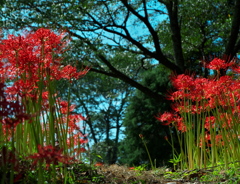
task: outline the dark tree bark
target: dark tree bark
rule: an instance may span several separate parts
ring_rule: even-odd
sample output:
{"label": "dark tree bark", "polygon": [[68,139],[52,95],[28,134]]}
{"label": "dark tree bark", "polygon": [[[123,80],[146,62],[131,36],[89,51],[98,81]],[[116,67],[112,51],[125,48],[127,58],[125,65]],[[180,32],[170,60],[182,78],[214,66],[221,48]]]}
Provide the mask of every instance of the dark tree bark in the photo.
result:
{"label": "dark tree bark", "polygon": [[182,46],[181,29],[179,23],[180,22],[178,16],[178,0],[167,1],[166,5],[169,15],[170,24],[172,35],[173,49],[174,51],[175,61],[177,65],[180,69],[181,71],[177,73],[182,73],[185,71],[185,67],[183,53]]}

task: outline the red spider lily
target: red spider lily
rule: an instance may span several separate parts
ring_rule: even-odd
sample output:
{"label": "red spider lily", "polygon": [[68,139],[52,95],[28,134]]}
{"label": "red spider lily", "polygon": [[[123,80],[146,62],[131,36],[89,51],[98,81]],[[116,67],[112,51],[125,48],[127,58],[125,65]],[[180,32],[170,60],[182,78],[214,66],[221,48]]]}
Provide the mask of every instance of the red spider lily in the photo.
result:
{"label": "red spider lily", "polygon": [[94,166],[99,167],[105,166],[104,165],[104,163],[100,162],[96,162],[98,163],[94,164]]}
{"label": "red spider lily", "polygon": [[60,122],[58,123],[64,123],[68,122],[68,132],[71,133],[75,131],[80,131],[81,128],[80,128],[78,124],[80,124],[78,123],[87,119],[80,114],[73,114],[72,112],[74,109],[75,105],[71,105],[69,110],[69,114],[67,114],[68,110],[68,107],[65,105],[67,105],[65,101],[61,102],[63,103],[60,102],[61,106],[60,111],[62,113],[62,117]]}
{"label": "red spider lily", "polygon": [[144,139],[144,136],[141,134],[139,134],[139,137],[142,139]]}
{"label": "red spider lily", "polygon": [[72,78],[73,79],[77,79],[82,76],[83,76],[87,73],[89,69],[87,68],[81,72],[77,72],[77,71],[76,67],[75,67],[68,65],[64,67],[61,71],[62,75],[62,78],[68,79],[71,83]]}
{"label": "red spider lily", "polygon": [[227,69],[228,67],[233,65],[235,63],[233,62],[226,62],[225,60],[217,58],[214,58],[210,63],[205,65],[205,67],[213,70]]}
{"label": "red spider lily", "polygon": [[86,149],[83,147],[79,147],[81,148],[78,147],[76,148],[74,148],[72,152],[72,156],[73,154],[75,159],[79,157],[82,153],[86,152]]}
{"label": "red spider lily", "polygon": [[80,128],[77,124],[79,122],[85,120],[85,119],[82,115],[78,114],[72,114],[68,116],[67,117],[68,121],[69,119],[69,132],[74,132],[72,131],[77,130],[78,130],[79,132]]}
{"label": "red spider lily", "polygon": [[[211,116],[206,118],[206,123],[203,125],[207,131],[211,128],[215,128],[215,124],[221,122],[221,128],[227,129],[231,129],[233,125],[233,122],[238,122],[240,109],[239,107],[240,101],[240,80],[227,75],[216,78],[208,79],[183,74],[176,76],[171,76],[171,80],[176,91],[169,95],[168,99],[174,101],[172,108],[174,111],[174,113],[165,112],[165,113],[157,117],[155,117],[165,125],[175,126],[179,131],[183,132],[187,131],[184,121],[180,115],[186,113],[197,114],[208,113],[207,115],[215,109],[219,110],[219,116],[215,117]],[[207,63],[207,68],[217,70],[230,68],[234,71],[238,71],[239,67],[233,62],[224,62],[226,61],[215,57],[208,65]],[[216,135],[219,137],[221,135]]]}
{"label": "red spider lily", "polygon": [[233,64],[232,69],[233,71],[238,74],[240,73],[240,66],[234,66]]}
{"label": "red spider lily", "polygon": [[70,80],[73,79],[77,79],[87,73],[89,69],[78,72],[76,68],[68,65],[64,67],[61,66],[60,62],[63,58],[58,55],[63,53],[66,49],[68,41],[63,41],[64,33],[58,35],[51,31],[47,29],[42,28],[35,32],[29,33],[24,36],[18,36],[18,37],[11,35],[6,40],[2,40],[2,44],[0,46],[1,53],[0,54],[0,72],[2,80],[8,79],[15,80],[12,86],[8,88],[8,92],[22,96],[26,95],[29,96],[34,96],[35,89],[38,88],[38,82],[42,80],[46,86],[47,85],[48,79],[53,80],[59,80],[63,78]]}
{"label": "red spider lily", "polygon": [[182,121],[182,118],[175,113],[166,112],[161,115],[156,117],[156,119],[162,122],[164,122],[163,125],[167,125],[174,124],[174,123]]}
{"label": "red spider lily", "polygon": [[216,119],[214,116],[209,116],[211,117],[206,117],[204,128],[208,130],[211,130],[209,129],[214,128],[214,126]]}
{"label": "red spider lily", "polygon": [[183,121],[177,121],[176,126],[178,131],[182,132],[186,132],[187,131],[187,127]]}
{"label": "red spider lily", "polygon": [[76,124],[81,121],[85,120],[87,119],[80,114],[74,114],[73,112],[76,106],[77,105],[68,105],[70,104],[66,101],[62,101],[59,97],[57,103],[59,104],[60,108],[60,112],[61,112],[63,116],[62,118],[63,122],[67,122],[68,120],[69,126],[69,132],[73,132],[75,130],[80,130],[80,127]]}
{"label": "red spider lily", "polygon": [[62,150],[57,147],[55,147],[51,145],[44,146],[38,145],[38,153],[33,154],[26,158],[29,158],[34,160],[33,165],[34,167],[39,161],[43,162],[45,161],[47,170],[49,168],[50,164],[52,164],[56,165],[60,163],[68,164],[72,159],[71,157],[65,156],[63,155]]}
{"label": "red spider lily", "polygon": [[76,106],[77,105],[68,105],[70,104],[66,101],[62,101],[59,99],[60,110],[62,114],[66,114],[73,111]]}
{"label": "red spider lily", "polygon": [[163,125],[168,125],[174,122],[175,122],[175,114],[168,112],[164,112],[163,114],[155,118],[158,120],[162,122],[168,122]]}
{"label": "red spider lily", "polygon": [[[223,146],[224,145],[224,141],[222,139],[222,135],[218,134],[214,137],[214,141],[217,146]],[[210,134],[208,133],[206,133],[205,136],[205,142],[206,142],[208,147],[212,147],[213,140],[212,139]]]}
{"label": "red spider lily", "polygon": [[[189,112],[196,112],[200,110],[200,108],[202,113],[205,110],[210,108],[214,108],[218,105],[225,106],[230,104],[225,102],[227,98],[228,100],[234,104],[235,104],[236,100],[239,100],[239,90],[240,84],[239,80],[237,80],[233,81],[230,76],[221,76],[218,81],[213,79],[211,80],[207,79],[205,80],[202,78],[198,79],[194,79],[193,78],[192,83],[196,87],[190,86],[192,87],[184,87],[186,91],[183,91],[182,86],[183,85],[178,84],[175,86],[179,86],[178,91],[172,93],[171,101],[172,100],[178,100],[178,104],[175,105],[176,108],[174,110],[178,112],[184,112],[182,111]],[[190,101],[186,101],[184,99],[191,99],[191,103],[190,107],[187,103],[189,103]],[[192,102],[198,103],[196,102],[199,102],[204,103],[197,106]],[[174,80],[173,83],[175,82]]]}
{"label": "red spider lily", "polygon": [[5,96],[4,90],[5,84],[1,83],[0,84],[0,109],[1,107],[0,115],[0,119],[2,124],[6,125],[5,129],[6,128],[14,128],[20,123],[26,120],[30,120],[30,118],[34,115],[29,115],[24,112],[24,106],[18,101],[8,101]]}
{"label": "red spider lily", "polygon": [[27,96],[31,98],[34,98],[35,96],[35,89],[37,89],[38,88],[35,82],[34,83],[34,79],[28,80],[30,79],[21,80],[23,79],[18,79],[18,80],[14,82],[14,83],[11,87],[7,87],[5,91],[7,94],[11,94],[12,96],[17,95],[18,95],[22,97],[26,97]]}
{"label": "red spider lily", "polygon": [[233,118],[231,114],[227,113],[221,113],[219,119],[220,117],[220,122],[222,120],[223,121],[222,126],[222,128],[231,129],[232,128],[234,123],[233,122]]}
{"label": "red spider lily", "polygon": [[193,86],[194,88],[194,78],[191,76],[183,74],[175,76],[173,76],[175,75],[171,76],[171,80],[174,87],[179,90],[181,91],[181,90],[185,91],[186,90],[190,90]]}
{"label": "red spider lily", "polygon": [[[78,155],[86,149],[82,148],[79,148],[80,147],[79,146],[88,142],[87,135],[85,135],[81,132],[81,128],[79,124],[82,121],[87,119],[80,114],[75,114],[71,112],[74,111],[75,105],[70,105],[70,107],[69,107],[69,103],[65,101],[62,101],[59,97],[57,103],[58,103],[60,107],[60,111],[62,114],[61,120],[57,123],[64,123],[62,124],[68,123],[67,131],[69,135],[66,141],[67,141],[67,144],[68,148],[73,149],[74,148],[75,151],[75,155]],[[75,148],[73,147],[77,146],[78,148]]]}
{"label": "red spider lily", "polygon": [[167,142],[168,140],[168,136],[164,136],[164,138]]}
{"label": "red spider lily", "polygon": [[186,95],[184,91],[182,90],[180,91],[176,91],[172,93],[169,95],[168,94],[167,100],[169,100],[173,101],[182,99],[187,96],[184,95]]}
{"label": "red spider lily", "polygon": [[182,118],[175,113],[173,114],[174,113],[165,112],[165,113],[155,118],[158,120],[164,123],[161,124],[165,125],[169,125],[172,126],[172,125],[177,127],[177,129],[181,132],[186,132],[187,130],[187,128],[184,122],[183,123],[183,118]]}
{"label": "red spider lily", "polygon": [[69,148],[73,146],[76,146],[81,145],[89,142],[88,141],[88,140],[86,135],[82,135],[84,134],[80,131],[71,136],[67,139],[67,144]]}

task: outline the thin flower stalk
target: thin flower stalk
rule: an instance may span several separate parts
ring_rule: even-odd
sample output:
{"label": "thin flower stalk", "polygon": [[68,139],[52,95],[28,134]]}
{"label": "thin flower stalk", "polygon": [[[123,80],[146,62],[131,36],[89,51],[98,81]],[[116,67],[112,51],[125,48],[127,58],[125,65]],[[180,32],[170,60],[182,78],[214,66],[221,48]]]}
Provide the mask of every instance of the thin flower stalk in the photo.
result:
{"label": "thin flower stalk", "polygon": [[151,169],[154,170],[155,168],[152,161],[148,148],[144,139],[144,136],[141,134],[139,134],[139,136],[141,139],[147,152],[151,166]]}

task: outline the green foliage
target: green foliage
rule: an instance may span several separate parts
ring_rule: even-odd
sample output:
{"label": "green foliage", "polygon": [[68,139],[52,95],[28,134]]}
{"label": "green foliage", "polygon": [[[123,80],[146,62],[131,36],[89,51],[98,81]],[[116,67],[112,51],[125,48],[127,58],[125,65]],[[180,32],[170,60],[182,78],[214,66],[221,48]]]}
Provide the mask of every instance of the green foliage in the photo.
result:
{"label": "green foliage", "polygon": [[178,165],[179,161],[180,163],[182,159],[181,156],[181,152],[178,156],[174,154],[173,158],[168,161],[171,163],[173,163],[174,167],[174,169],[176,169],[176,165]]}
{"label": "green foliage", "polygon": [[236,184],[240,182],[240,172],[239,168],[231,164],[230,163],[230,167],[227,170],[222,167],[219,166],[215,168],[214,169],[213,171],[207,174],[203,175],[200,179],[200,181],[205,182],[226,182],[230,184]]}
{"label": "green foliage", "polygon": [[139,172],[144,171],[145,171],[147,166],[147,164],[143,164],[135,167],[134,168],[133,170],[137,171],[141,171]]}

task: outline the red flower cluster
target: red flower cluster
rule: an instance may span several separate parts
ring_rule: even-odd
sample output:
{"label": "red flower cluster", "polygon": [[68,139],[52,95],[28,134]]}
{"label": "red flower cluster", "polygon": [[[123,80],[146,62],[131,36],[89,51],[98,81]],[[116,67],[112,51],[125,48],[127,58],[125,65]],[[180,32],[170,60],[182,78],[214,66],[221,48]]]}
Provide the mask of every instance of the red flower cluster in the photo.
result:
{"label": "red flower cluster", "polygon": [[30,118],[31,116],[25,113],[24,110],[24,106],[21,105],[19,101],[9,101],[6,99],[6,95],[4,92],[5,84],[1,83],[0,84],[0,110],[1,108],[0,115],[0,122],[2,123],[5,134],[7,134],[6,131],[10,131],[8,133],[13,129],[20,123],[26,120],[30,120]]}
{"label": "red flower cluster", "polygon": [[205,67],[210,69],[215,70],[226,69],[234,64],[234,62],[226,62],[225,60],[218,58],[214,58],[210,63],[205,65]]}
{"label": "red flower cluster", "polygon": [[100,162],[98,162],[94,164],[94,166],[99,167],[105,166],[104,165],[104,163]]}
{"label": "red flower cluster", "polygon": [[[210,63],[206,65],[206,67],[213,70],[228,69],[235,73],[232,75],[236,77],[232,77],[227,75],[210,79],[199,77],[192,75],[186,75],[184,74],[176,76],[172,76],[171,79],[173,85],[177,90],[169,95],[168,99],[174,101],[172,108],[174,113],[166,112],[163,114],[156,117],[159,121],[163,122],[164,125],[169,125],[174,126],[181,132],[187,131],[185,122],[188,121],[181,116],[182,115],[188,113],[192,114],[194,117],[194,114],[206,114],[200,117],[205,118],[205,125],[203,125],[206,131],[206,140],[209,140],[209,129],[217,126],[226,129],[232,129],[233,124],[239,123],[240,116],[240,80],[235,76],[238,76],[239,68],[236,63],[232,62],[226,62],[223,60],[218,58],[214,58]],[[212,116],[210,112],[214,112],[214,109],[218,111],[219,116]],[[220,141],[221,136],[217,134],[218,138],[215,139]]]}
{"label": "red flower cluster", "polygon": [[[87,143],[88,141],[87,137],[81,131],[81,129],[79,125],[79,121],[80,122],[87,119],[80,114],[75,114],[73,113],[75,106],[76,105],[70,105],[67,101],[63,101],[59,100],[60,111],[62,114],[62,118],[60,122],[57,123],[62,123],[66,124],[67,121],[68,123],[68,130],[69,136],[67,140],[67,144],[69,147]],[[81,149],[81,152],[85,151],[83,150],[85,149]]]}
{"label": "red flower cluster", "polygon": [[165,113],[158,117],[156,117],[156,119],[164,123],[162,124],[164,125],[168,125],[170,126],[175,125],[178,129],[180,131],[184,132],[188,129],[187,128],[183,121],[183,118],[176,113],[166,112]]}
{"label": "red flower cluster", "polygon": [[51,163],[52,164],[56,165],[60,163],[68,164],[72,159],[71,157],[65,156],[63,155],[62,150],[57,147],[55,147],[51,145],[44,146],[38,145],[38,153],[36,153],[28,157],[29,158],[34,160],[33,165],[34,167],[39,162],[45,162],[46,164],[46,168],[48,169]]}
{"label": "red flower cluster", "polygon": [[8,79],[15,81],[11,87],[7,87],[6,92],[13,94],[17,94],[23,96],[35,97],[35,92],[39,87],[39,83],[41,80],[45,84],[53,80],[67,79],[69,80],[76,79],[87,74],[88,68],[82,71],[78,72],[76,68],[69,65],[65,66],[61,65],[60,61],[63,59],[61,56],[63,52],[65,52],[68,41],[63,41],[65,33],[58,35],[51,31],[47,29],[42,28],[34,32],[29,33],[24,36],[17,36],[10,35],[7,40],[2,40],[0,46],[0,74],[2,82]]}

